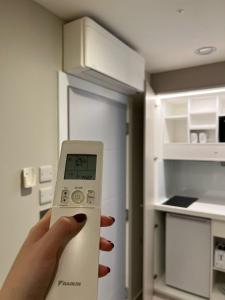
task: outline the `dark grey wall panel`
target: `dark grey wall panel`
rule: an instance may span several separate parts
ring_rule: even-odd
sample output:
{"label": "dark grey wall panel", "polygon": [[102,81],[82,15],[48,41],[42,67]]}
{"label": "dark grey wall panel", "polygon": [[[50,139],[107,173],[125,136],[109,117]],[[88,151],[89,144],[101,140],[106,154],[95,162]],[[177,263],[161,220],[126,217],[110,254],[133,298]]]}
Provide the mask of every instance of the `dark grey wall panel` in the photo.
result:
{"label": "dark grey wall panel", "polygon": [[195,67],[159,73],[151,74],[151,85],[156,93],[166,93],[170,92],[191,90],[218,87],[225,86],[225,62],[217,63]]}

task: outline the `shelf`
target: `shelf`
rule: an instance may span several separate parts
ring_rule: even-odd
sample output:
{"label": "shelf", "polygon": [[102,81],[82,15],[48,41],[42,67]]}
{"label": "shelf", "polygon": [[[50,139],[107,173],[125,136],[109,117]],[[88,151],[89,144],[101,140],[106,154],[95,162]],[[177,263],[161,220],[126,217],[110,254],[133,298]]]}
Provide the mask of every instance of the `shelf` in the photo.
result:
{"label": "shelf", "polygon": [[[170,299],[183,300],[201,300],[205,299],[205,298],[188,293],[166,285],[164,276],[162,276],[155,280],[154,285],[154,292],[162,296],[172,298]],[[218,300],[220,300],[219,297]],[[224,298],[222,299],[224,300]],[[218,291],[219,293],[219,290]]]}
{"label": "shelf", "polygon": [[202,115],[211,114],[215,114],[218,112],[214,111],[198,111],[194,112],[190,112],[190,115]]}
{"label": "shelf", "polygon": [[216,125],[212,124],[206,124],[204,125],[194,125],[190,126],[190,128],[188,129],[193,130],[216,130]]}
{"label": "shelf", "polygon": [[190,112],[195,113],[195,112],[197,113],[200,111],[205,112],[203,111],[212,112],[216,112],[217,110],[217,96],[215,95],[206,95],[202,96],[199,96],[191,97],[190,102]]}
{"label": "shelf", "polygon": [[169,116],[165,116],[165,120],[174,120],[187,119],[187,115],[173,115]]}
{"label": "shelf", "polygon": [[166,119],[165,120],[164,140],[165,143],[187,143],[188,141],[188,122],[187,118],[182,118],[178,117],[180,118]]}

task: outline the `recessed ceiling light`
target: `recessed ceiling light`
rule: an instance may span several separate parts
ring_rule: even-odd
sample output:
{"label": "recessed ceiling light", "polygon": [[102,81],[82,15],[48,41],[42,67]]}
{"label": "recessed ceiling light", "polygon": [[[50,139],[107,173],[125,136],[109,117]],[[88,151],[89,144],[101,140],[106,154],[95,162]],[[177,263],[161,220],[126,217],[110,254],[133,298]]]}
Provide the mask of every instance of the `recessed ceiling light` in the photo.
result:
{"label": "recessed ceiling light", "polygon": [[206,47],[197,48],[199,49],[195,50],[195,53],[198,55],[209,55],[216,51],[217,49],[216,47],[210,46],[204,46]]}
{"label": "recessed ceiling light", "polygon": [[184,9],[182,8],[178,9],[177,8],[177,13],[182,14],[184,13]]}

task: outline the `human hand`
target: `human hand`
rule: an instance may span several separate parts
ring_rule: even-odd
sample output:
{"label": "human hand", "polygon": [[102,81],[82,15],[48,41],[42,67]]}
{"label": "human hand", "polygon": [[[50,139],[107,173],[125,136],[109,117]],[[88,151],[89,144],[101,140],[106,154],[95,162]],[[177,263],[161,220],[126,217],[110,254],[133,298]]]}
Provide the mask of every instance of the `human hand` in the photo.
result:
{"label": "human hand", "polygon": [[[86,222],[86,215],[82,214],[75,215],[74,217],[62,217],[50,228],[50,222],[51,212],[49,211],[31,230],[16,258],[16,259],[6,279],[0,292],[0,300],[44,300],[48,292],[55,275],[57,268],[59,259],[65,247],[70,240],[78,234]],[[100,249],[104,251],[111,251],[114,247],[113,243],[101,237],[100,242]],[[101,218],[101,226],[106,227],[111,226],[114,222],[114,218],[103,216]],[[99,267],[99,277],[102,277],[108,274],[110,270],[107,266],[101,265]]]}

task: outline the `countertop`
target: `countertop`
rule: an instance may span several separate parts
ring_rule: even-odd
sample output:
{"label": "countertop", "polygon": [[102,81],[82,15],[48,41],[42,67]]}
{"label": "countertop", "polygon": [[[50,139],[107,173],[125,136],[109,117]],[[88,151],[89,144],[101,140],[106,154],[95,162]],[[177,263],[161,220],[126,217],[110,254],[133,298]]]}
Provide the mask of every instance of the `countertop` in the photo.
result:
{"label": "countertop", "polygon": [[202,197],[201,197],[187,208],[183,208],[175,206],[164,205],[159,203],[158,204],[154,204],[154,209],[161,211],[178,213],[183,214],[201,217],[217,220],[225,221],[225,194],[224,197],[212,195],[207,195]]}

